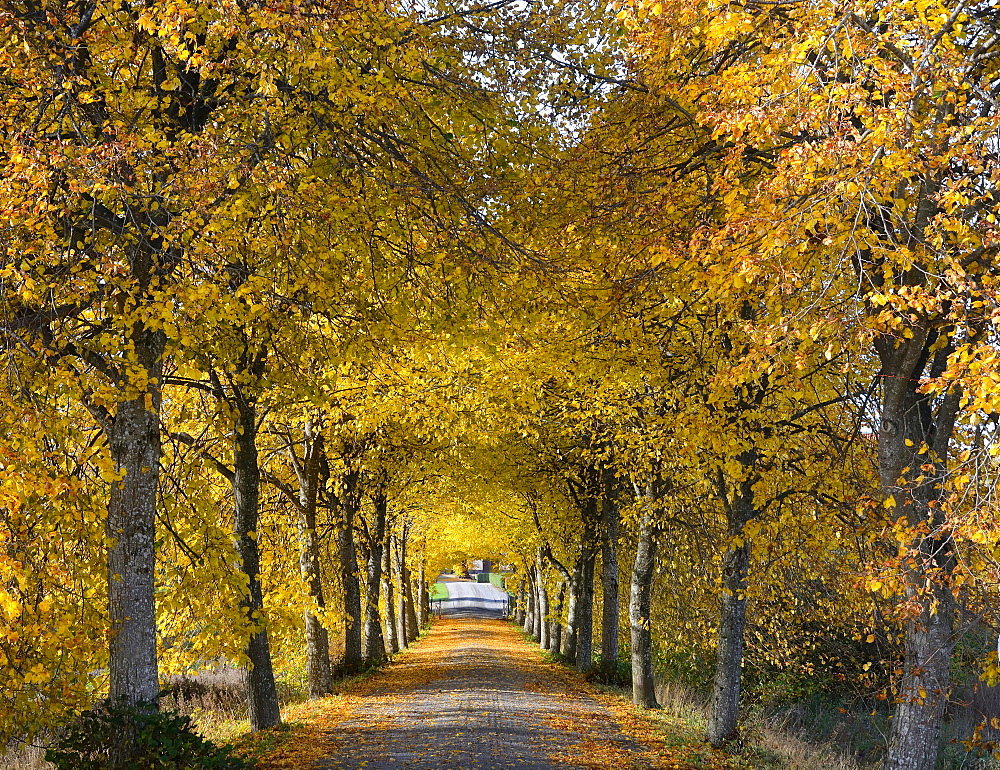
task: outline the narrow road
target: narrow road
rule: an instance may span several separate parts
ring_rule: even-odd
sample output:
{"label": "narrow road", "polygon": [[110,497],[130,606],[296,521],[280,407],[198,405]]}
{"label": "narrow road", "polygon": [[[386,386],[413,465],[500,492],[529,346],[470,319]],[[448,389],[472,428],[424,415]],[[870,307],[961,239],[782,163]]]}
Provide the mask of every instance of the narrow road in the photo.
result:
{"label": "narrow road", "polygon": [[316,739],[332,748],[331,755],[316,766],[323,768],[382,770],[412,768],[443,770],[543,770],[547,768],[649,768],[643,748],[624,735],[610,708],[581,690],[581,681],[560,667],[546,663],[509,623],[498,620],[447,616],[437,619],[430,634],[385,671],[354,687],[338,699],[338,709],[344,719],[323,719],[323,731]]}
{"label": "narrow road", "polygon": [[489,618],[487,617],[499,618],[505,615],[509,600],[507,592],[498,588],[490,583],[480,583],[468,581],[451,581],[441,584],[448,590],[448,599],[435,600],[435,612],[442,615]]}

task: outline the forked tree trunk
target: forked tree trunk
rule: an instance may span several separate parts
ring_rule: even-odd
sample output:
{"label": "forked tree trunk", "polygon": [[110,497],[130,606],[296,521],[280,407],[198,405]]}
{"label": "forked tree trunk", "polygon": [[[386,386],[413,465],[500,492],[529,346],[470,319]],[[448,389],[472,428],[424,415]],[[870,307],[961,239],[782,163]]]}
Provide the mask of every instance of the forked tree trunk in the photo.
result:
{"label": "forked tree trunk", "polygon": [[383,583],[385,614],[385,638],[386,652],[391,655],[399,652],[400,648],[396,618],[395,598],[392,562],[392,536],[386,539],[383,555]]}
{"label": "forked tree trunk", "polygon": [[601,651],[601,669],[606,676],[612,676],[616,673],[619,653],[620,598],[618,555],[619,525],[619,509],[613,494],[614,477],[606,472],[605,479],[605,493],[602,512],[602,585],[603,592]]}
{"label": "forked tree trunk", "polygon": [[363,647],[363,628],[362,595],[355,537],[355,521],[357,509],[358,489],[358,472],[352,472],[345,475],[338,508],[341,516],[337,533],[338,547],[340,558],[345,620],[345,647],[343,667],[344,674],[351,674],[360,670],[364,662]]}
{"label": "forked tree trunk", "polygon": [[647,510],[643,513],[640,523],[636,555],[631,577],[629,611],[631,649],[633,704],[645,708],[658,708],[656,697],[653,676],[652,645],[650,621],[652,584],[654,576],[657,547],[652,512]]}
{"label": "forked tree trunk", "polygon": [[159,688],[156,643],[157,630],[154,597],[155,583],[155,526],[158,474],[160,468],[161,444],[159,419],[165,338],[162,332],[137,328],[132,337],[138,362],[147,375],[145,390],[132,399],[118,404],[116,414],[106,426],[111,459],[121,479],[111,485],[106,531],[110,543],[107,554],[107,576],[110,629],[109,644],[109,700],[131,706],[154,710],[158,708]]}
{"label": "forked tree trunk", "polygon": [[254,403],[237,391],[236,396],[238,420],[234,434],[234,453],[233,484],[235,507],[235,534],[237,551],[248,582],[248,589],[242,603],[250,632],[244,652],[249,662],[243,673],[248,699],[250,728],[255,731],[275,726],[281,723],[280,712],[269,647],[267,631],[264,622],[264,609],[260,573],[260,559],[257,535],[259,508],[260,473],[256,443],[256,411]]}
{"label": "forked tree trunk", "polygon": [[[299,460],[293,447],[289,447],[289,453],[299,484],[298,532],[300,547],[300,571],[311,600],[319,611],[325,610],[325,598],[321,579],[319,541],[316,529],[316,517],[321,468],[323,464],[323,440],[310,421],[304,427],[304,446],[303,457]],[[330,662],[329,639],[328,632],[310,606],[305,612],[306,662],[308,694],[310,698],[319,698],[332,693],[332,674]]]}
{"label": "forked tree trunk", "polygon": [[918,392],[921,382],[941,376],[955,347],[950,342],[933,353],[939,331],[916,327],[908,339],[894,333],[875,340],[882,367],[883,400],[878,443],[879,470],[883,497],[891,505],[894,516],[904,517],[912,532],[904,573],[905,599],[916,612],[906,623],[905,653],[883,770],[935,770],[950,685],[950,664],[953,652],[957,604],[950,581],[957,563],[946,516],[947,507],[939,503],[944,493],[949,449],[962,394],[956,384],[942,397]]}
{"label": "forked tree trunk", "polygon": [[387,500],[384,494],[378,493],[373,496],[374,510],[373,524],[369,531],[369,544],[366,569],[367,587],[364,612],[364,642],[363,646],[365,662],[370,665],[379,663],[385,660],[386,654],[379,607],[382,572],[383,547],[386,525]]}

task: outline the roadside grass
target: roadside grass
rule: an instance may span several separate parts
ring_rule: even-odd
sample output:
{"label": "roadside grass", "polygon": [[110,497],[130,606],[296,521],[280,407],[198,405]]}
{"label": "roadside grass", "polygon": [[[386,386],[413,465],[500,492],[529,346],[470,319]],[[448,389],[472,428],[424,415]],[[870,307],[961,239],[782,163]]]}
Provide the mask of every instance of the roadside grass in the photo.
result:
{"label": "roadside grass", "polygon": [[589,692],[607,705],[630,735],[649,747],[656,759],[656,767],[710,770],[872,770],[872,765],[860,763],[840,749],[841,741],[833,734],[827,742],[815,743],[807,740],[787,723],[753,714],[743,726],[743,740],[738,754],[711,749],[704,741],[708,704],[704,697],[680,683],[658,682],[656,690],[659,709],[643,709],[632,704],[630,689],[626,684],[603,684],[576,671],[566,656],[537,648],[537,641],[518,624],[514,623],[524,641],[535,647],[544,662],[557,665],[564,677],[573,678],[573,686]]}
{"label": "roadside grass", "polygon": [[440,582],[436,582],[431,585],[430,600],[449,599],[449,594],[446,584]]}

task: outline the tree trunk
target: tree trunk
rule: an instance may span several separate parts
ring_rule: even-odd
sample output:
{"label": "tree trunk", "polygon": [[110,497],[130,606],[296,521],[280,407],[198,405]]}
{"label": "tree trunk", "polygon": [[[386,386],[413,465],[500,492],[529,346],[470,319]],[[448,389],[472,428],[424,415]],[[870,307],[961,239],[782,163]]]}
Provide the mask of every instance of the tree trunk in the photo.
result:
{"label": "tree trunk", "polygon": [[370,541],[368,550],[366,575],[367,581],[367,589],[365,599],[364,628],[364,657],[367,664],[377,664],[385,660],[386,656],[385,644],[382,632],[379,604],[382,569],[383,546],[385,533],[387,500],[384,494],[378,493],[373,498],[375,513],[372,527],[369,532]]}
{"label": "tree trunk", "polygon": [[400,646],[396,616],[395,598],[392,561],[392,549],[393,537],[389,535],[386,539],[384,550],[383,571],[383,583],[385,610],[385,643],[387,653],[391,655],[399,652]]}
{"label": "tree trunk", "polygon": [[358,472],[350,472],[343,479],[344,488],[339,499],[341,519],[337,533],[338,547],[341,565],[341,576],[345,617],[345,648],[343,664],[343,672],[348,675],[360,670],[364,662],[363,647],[363,630],[362,595],[355,537],[355,519],[357,511],[358,489]]}
{"label": "tree trunk", "polygon": [[518,592],[514,617],[515,623],[519,625],[523,625],[525,621],[527,600],[527,596],[523,587]]}
{"label": "tree trunk", "polygon": [[419,625],[416,612],[413,591],[413,581],[412,574],[407,564],[406,549],[408,538],[408,527],[404,527],[403,534],[399,541],[398,560],[398,568],[401,582],[402,610],[401,614],[405,619],[405,631],[404,638],[407,643],[411,643],[416,640],[419,632]]}
{"label": "tree trunk", "polygon": [[549,604],[549,599],[545,581],[543,554],[543,549],[539,546],[536,556],[536,578],[538,601],[538,619],[536,636],[542,649],[548,649],[550,643]]}
{"label": "tree trunk", "polygon": [[543,623],[543,615],[542,578],[537,569],[532,569],[532,588],[534,595],[534,614],[532,618],[530,632],[534,640],[539,643],[541,639],[541,630]]}
{"label": "tree trunk", "polygon": [[405,578],[401,561],[402,555],[402,539],[397,535],[392,535],[392,563],[393,577],[395,581],[396,609],[395,615],[397,644],[400,650],[405,649],[408,645],[408,635],[405,596]]}
{"label": "tree trunk", "polygon": [[891,725],[889,751],[882,765],[882,770],[935,770],[940,745],[942,725],[950,683],[948,666],[953,646],[954,598],[949,590],[933,590],[940,603],[933,615],[925,606],[920,616],[909,621],[907,625],[903,679],[900,685],[897,704]]}
{"label": "tree trunk", "polygon": [[525,588],[526,596],[526,605],[523,626],[523,632],[531,634],[533,629],[535,612],[535,598],[533,570],[528,569],[526,572],[526,584]]}
{"label": "tree trunk", "polygon": [[741,672],[746,614],[746,599],[744,595],[749,566],[749,546],[745,543],[738,547],[726,549],[723,559],[723,580],[718,633],[717,661],[707,731],[707,741],[716,749],[738,741],[738,726],[741,684]]}
{"label": "tree trunk", "polygon": [[393,536],[394,571],[398,582],[396,595],[397,599],[396,609],[397,631],[397,638],[400,649],[406,648],[415,636],[412,632],[415,624],[412,602],[412,589],[410,585],[409,574],[405,564],[406,554],[405,550],[406,534],[406,527],[404,526],[402,534]]}
{"label": "tree trunk", "polygon": [[582,672],[587,672],[592,669],[593,661],[593,619],[594,579],[596,552],[592,547],[588,547],[582,556],[583,564],[581,589],[577,598],[577,607],[575,627],[576,639],[576,668]]}
{"label": "tree trunk", "polygon": [[602,511],[602,585],[603,592],[601,652],[601,668],[606,677],[611,677],[616,674],[619,654],[620,595],[618,557],[619,521],[619,509],[613,494],[614,480],[610,473],[605,473],[605,492]]}
{"label": "tree trunk", "polygon": [[645,511],[641,517],[636,556],[630,583],[629,621],[630,619],[633,704],[645,708],[657,708],[653,674],[652,647],[650,620],[652,587],[657,549],[651,511]]}
{"label": "tree trunk", "polygon": [[244,652],[249,662],[243,673],[248,698],[250,727],[255,731],[275,726],[281,723],[279,706],[264,618],[263,594],[260,579],[260,559],[257,536],[258,532],[260,473],[256,443],[256,411],[254,403],[237,391],[235,396],[239,418],[234,433],[234,465],[233,484],[235,507],[235,528],[236,546],[248,584],[248,591],[242,603],[250,631]]}
{"label": "tree trunk", "polygon": [[145,390],[132,399],[118,404],[116,413],[108,426],[108,442],[112,462],[121,479],[111,485],[106,531],[110,543],[107,554],[107,578],[110,628],[109,645],[109,700],[144,709],[158,709],[159,690],[156,639],[157,630],[154,597],[155,583],[155,525],[161,446],[159,417],[165,336],[160,332],[137,329],[133,336],[136,357],[147,376]]}
{"label": "tree trunk", "polygon": [[428,623],[430,618],[428,585],[426,578],[426,564],[422,557],[419,564],[418,581],[418,594],[419,600],[417,609],[418,613],[418,622],[419,628],[425,627]]}
{"label": "tree trunk", "polygon": [[747,476],[738,482],[732,494],[721,469],[717,474],[717,495],[727,517],[727,536],[730,544],[723,555],[719,622],[717,633],[717,657],[706,739],[714,748],[724,748],[728,743],[738,747],[739,734],[738,730],[744,638],[746,621],[746,591],[750,560],[750,546],[742,540],[745,524],[757,516],[754,500],[753,485],[758,477],[751,472],[757,458],[756,450],[751,449],[739,455],[738,460]]}
{"label": "tree trunk", "polygon": [[[308,420],[304,427],[304,449],[301,461],[297,458],[294,448],[290,447],[289,451],[299,484],[299,504],[298,531],[300,547],[300,571],[310,599],[320,611],[326,607],[320,568],[319,539],[316,530],[316,517],[320,471],[323,464],[323,436],[315,432],[312,422]],[[310,698],[319,698],[332,693],[332,674],[330,660],[328,632],[310,606],[305,612],[306,660],[308,694]]]}
{"label": "tree trunk", "polygon": [[948,455],[962,393],[954,384],[943,397],[917,392],[922,380],[940,377],[954,348],[950,342],[933,354],[938,335],[946,331],[915,327],[911,338],[893,334],[875,340],[882,367],[883,400],[878,443],[879,470],[883,497],[893,509],[893,517],[904,517],[913,534],[908,545],[909,556],[904,567],[905,599],[914,612],[906,624],[905,653],[883,770],[935,770],[949,690],[957,605],[950,582],[957,562],[946,516],[947,507],[940,504],[945,488]]}
{"label": "tree trunk", "polygon": [[562,640],[562,655],[575,665],[577,649],[577,637],[576,633],[578,594],[581,578],[575,566],[572,578],[568,585],[568,598],[567,617]]}
{"label": "tree trunk", "polygon": [[554,653],[560,653],[562,644],[562,635],[563,631],[562,620],[562,614],[564,607],[566,588],[566,581],[561,581],[559,587],[555,608],[552,619],[550,633],[549,645],[548,650]]}

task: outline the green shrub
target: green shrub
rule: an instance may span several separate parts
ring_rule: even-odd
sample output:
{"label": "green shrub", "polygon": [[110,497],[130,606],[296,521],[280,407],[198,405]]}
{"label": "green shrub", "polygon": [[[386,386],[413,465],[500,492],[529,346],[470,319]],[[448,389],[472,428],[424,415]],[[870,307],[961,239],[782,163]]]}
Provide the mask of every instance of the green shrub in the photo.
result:
{"label": "green shrub", "polygon": [[197,734],[189,717],[172,712],[149,712],[121,706],[105,706],[82,713],[66,730],[60,739],[46,751],[46,760],[54,764],[58,770],[186,770],[248,770],[253,766],[233,755],[229,746],[219,747]]}
{"label": "green shrub", "polygon": [[632,684],[632,668],[630,659],[621,657],[614,661],[614,665],[609,667],[604,666],[600,653],[595,653],[594,658],[594,665],[592,670],[588,675],[588,679],[607,686],[622,688],[630,688]]}

